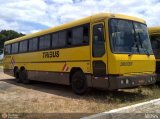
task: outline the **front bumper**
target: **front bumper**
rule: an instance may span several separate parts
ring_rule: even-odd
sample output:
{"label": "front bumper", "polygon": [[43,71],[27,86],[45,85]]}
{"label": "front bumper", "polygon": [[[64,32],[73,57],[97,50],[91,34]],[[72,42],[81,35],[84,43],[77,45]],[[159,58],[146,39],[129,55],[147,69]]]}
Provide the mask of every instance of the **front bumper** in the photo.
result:
{"label": "front bumper", "polygon": [[140,86],[154,84],[156,81],[156,74],[151,74],[153,75],[145,74],[147,75],[143,75],[129,76],[109,76],[109,88],[110,90],[121,89],[128,88],[132,88]]}

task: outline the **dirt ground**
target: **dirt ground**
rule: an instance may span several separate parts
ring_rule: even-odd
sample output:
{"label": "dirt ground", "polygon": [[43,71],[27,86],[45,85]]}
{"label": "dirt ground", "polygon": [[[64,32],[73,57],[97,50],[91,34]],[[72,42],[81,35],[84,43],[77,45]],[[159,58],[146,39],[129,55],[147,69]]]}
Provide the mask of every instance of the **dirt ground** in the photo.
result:
{"label": "dirt ground", "polygon": [[68,86],[59,85],[48,83],[39,82],[35,82],[35,81],[28,85],[20,84],[22,83],[17,83],[15,82],[13,77],[7,75],[2,72],[2,67],[0,67],[0,113],[89,113],[96,113],[105,111],[128,105],[134,104],[140,102],[146,101],[152,99],[159,98],[160,96],[160,88],[157,87],[159,86],[151,86],[150,88],[146,87],[127,90],[121,90],[117,92],[105,91],[92,90],[91,92],[83,96],[79,96],[73,93],[70,87]]}

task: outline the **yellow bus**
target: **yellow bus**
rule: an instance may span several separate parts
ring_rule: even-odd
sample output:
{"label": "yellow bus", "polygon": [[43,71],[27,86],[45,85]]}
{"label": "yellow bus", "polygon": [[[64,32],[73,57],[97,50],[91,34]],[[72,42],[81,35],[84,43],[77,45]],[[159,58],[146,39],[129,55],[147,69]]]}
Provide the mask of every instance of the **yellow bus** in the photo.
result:
{"label": "yellow bus", "polygon": [[85,18],[35,33],[5,42],[4,67],[4,73],[14,76],[17,82],[28,83],[32,80],[36,80],[40,81],[49,82],[67,85],[71,85],[74,92],[78,94],[84,94],[90,88],[97,88],[107,90],[114,90],[126,88],[132,88],[143,85],[147,85],[155,83],[156,78],[155,71],[155,58],[151,46],[150,40],[148,34],[147,26],[144,20],[137,18],[125,15],[108,13],[102,13],[90,16]]}
{"label": "yellow bus", "polygon": [[156,26],[158,27],[151,27],[150,26],[149,31],[151,42],[152,47],[156,60],[156,68],[157,78],[159,82],[160,80],[160,26]]}

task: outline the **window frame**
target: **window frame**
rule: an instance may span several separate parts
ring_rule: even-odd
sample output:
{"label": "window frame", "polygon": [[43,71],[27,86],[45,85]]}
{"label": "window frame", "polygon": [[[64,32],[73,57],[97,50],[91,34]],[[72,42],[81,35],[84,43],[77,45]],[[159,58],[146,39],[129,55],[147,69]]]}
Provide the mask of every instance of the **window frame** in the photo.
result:
{"label": "window frame", "polygon": [[[72,32],[72,29],[80,27],[83,27],[83,29],[86,24],[88,27],[88,42],[87,43],[83,43],[76,45],[71,45],[73,44],[69,45],[68,42],[68,36],[66,36],[66,47],[59,47],[59,46],[55,48],[52,47],[52,43],[51,46],[51,50],[54,49],[56,50],[57,49],[72,48],[75,47],[88,46],[90,43],[90,30],[91,32],[90,27],[90,23],[87,23],[83,24],[69,28],[57,31],[50,33],[52,37],[52,34],[57,33],[58,33],[58,42],[59,40],[59,32],[66,30],[66,34],[68,35],[68,31],[71,30]],[[84,34],[83,36],[83,42],[84,40]],[[84,28],[83,31],[84,33]]]}
{"label": "window frame", "polygon": [[[8,55],[11,54],[11,44],[4,45],[4,55]],[[8,46],[10,46],[10,49],[8,53]],[[7,49],[7,50],[6,50]],[[7,52],[6,52],[7,51]]]}
{"label": "window frame", "polygon": [[[52,36],[51,38],[51,33],[47,34],[46,34],[38,36],[38,47],[37,51],[43,51],[51,49],[51,44],[52,46],[51,42]],[[40,49],[40,38],[43,37],[47,36],[48,35],[50,39],[50,44],[48,48]],[[31,39],[32,39],[32,38],[31,37]]]}
{"label": "window frame", "polygon": [[58,42],[59,40],[59,31],[57,31],[52,33],[51,34],[51,49],[55,49],[60,48],[58,46],[54,47],[53,47],[52,43],[53,45],[53,40],[52,42],[53,38],[53,35],[56,34],[58,35]]}
{"label": "window frame", "polygon": [[[17,54],[19,53],[19,42],[15,42],[13,43],[11,43],[11,54]],[[17,52],[15,52],[13,53],[12,49],[13,45],[17,44],[16,43],[18,44],[17,48],[18,46]],[[15,49],[14,48],[14,50],[15,50]]]}
{"label": "window frame", "polygon": [[[116,18],[110,18],[108,21],[108,29],[109,41],[110,49],[111,53],[116,54],[128,54],[130,53],[122,52],[113,52],[112,48],[111,39],[111,35],[110,24],[112,19],[121,20],[128,21],[132,22],[133,26],[134,26],[134,23],[133,22],[140,23],[140,24],[144,24],[146,26],[148,25],[146,24],[145,23],[132,20],[128,19]],[[142,55],[147,55],[145,54],[135,53],[133,54]],[[134,33],[135,33],[135,27],[134,29]],[[134,37],[135,37],[136,34],[134,34]]]}
{"label": "window frame", "polygon": [[[70,28],[71,29],[77,28],[80,27],[78,28],[83,27],[83,34],[84,32],[84,26],[87,25],[88,27],[88,42],[86,43],[77,44],[73,45],[71,43],[72,46],[71,47],[85,46],[89,45],[90,43],[90,32],[91,30],[90,25],[91,27],[90,23],[87,23],[80,25]],[[84,41],[84,33],[83,35],[83,43]],[[72,33],[72,35],[73,35],[73,34]]]}
{"label": "window frame", "polygon": [[[18,53],[23,53],[28,52],[28,47],[29,49],[28,45],[29,47],[29,40],[27,39],[28,40],[23,40],[19,42],[19,46],[18,49],[19,49]],[[23,42],[27,42],[27,50],[25,51],[20,51],[20,43],[22,43]],[[22,46],[23,46],[23,45],[22,44]]]}
{"label": "window frame", "polygon": [[[16,42],[11,43],[6,45],[6,46],[9,45],[10,45],[10,54],[16,54],[27,53],[36,52],[50,50],[55,50],[69,48],[79,47],[83,46],[87,46],[89,45],[91,41],[90,39],[91,23],[89,22],[87,23],[81,24],[76,26],[70,27],[65,29],[59,30],[45,34],[38,36],[33,37],[26,39]],[[83,33],[84,31],[85,24],[88,28],[88,41],[86,43],[82,43],[77,45],[71,45],[73,44],[69,45],[68,42],[68,31],[71,30],[72,32],[72,29],[80,27],[83,27]],[[66,31],[66,43],[65,47],[59,47],[61,46],[56,47],[52,47],[52,35],[56,33],[58,33],[58,42],[59,40],[59,32],[61,32],[62,31]],[[39,47],[40,41],[40,37],[46,36],[44,35],[49,35],[50,39],[50,47],[45,49],[40,49]],[[31,50],[30,52],[29,48],[29,44],[30,40],[35,39],[33,38],[37,38],[37,49],[35,50]],[[27,41],[27,51],[25,52],[20,52],[20,42],[24,42],[22,41]],[[12,53],[12,45],[18,43],[18,52],[14,53]],[[83,42],[84,40],[84,33],[83,35]]]}
{"label": "window frame", "polygon": [[[35,37],[28,39],[28,52],[34,52],[38,51],[39,43],[38,45],[39,41],[39,38],[38,37]],[[37,39],[37,46],[36,50],[29,50],[29,44],[31,40],[34,40],[32,39]]]}
{"label": "window frame", "polygon": [[62,33],[65,32],[66,37],[65,42],[65,46],[57,46],[60,48],[66,48],[67,46],[67,33],[68,29],[66,29],[58,31],[58,44],[59,44],[59,40],[60,36],[59,38],[60,34],[59,33],[62,32]]}
{"label": "window frame", "polygon": [[[106,31],[105,28],[106,30],[105,22],[101,21],[103,22],[98,22],[93,24],[92,26],[92,57],[97,58],[103,57],[106,52],[106,45],[105,47],[106,41],[106,34],[105,36]],[[103,30],[102,35],[103,40],[104,44],[103,42],[104,48],[103,46],[104,50],[103,54],[99,56],[95,56],[94,53],[94,48],[93,50],[94,46],[93,45],[94,45],[93,41],[94,35],[94,26],[96,26],[97,25],[102,25]]]}

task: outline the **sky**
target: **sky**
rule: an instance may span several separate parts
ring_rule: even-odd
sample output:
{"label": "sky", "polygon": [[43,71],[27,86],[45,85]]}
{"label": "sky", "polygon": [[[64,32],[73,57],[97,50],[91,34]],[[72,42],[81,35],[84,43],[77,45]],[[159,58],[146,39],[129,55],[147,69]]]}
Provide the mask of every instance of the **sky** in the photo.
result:
{"label": "sky", "polygon": [[28,34],[32,33],[52,27],[68,22],[82,18],[91,15],[102,12],[106,12],[119,13],[133,16],[141,18],[146,20],[148,26],[160,26],[160,0],[0,0],[0,30],[5,29],[10,30],[14,30],[23,33]]}

